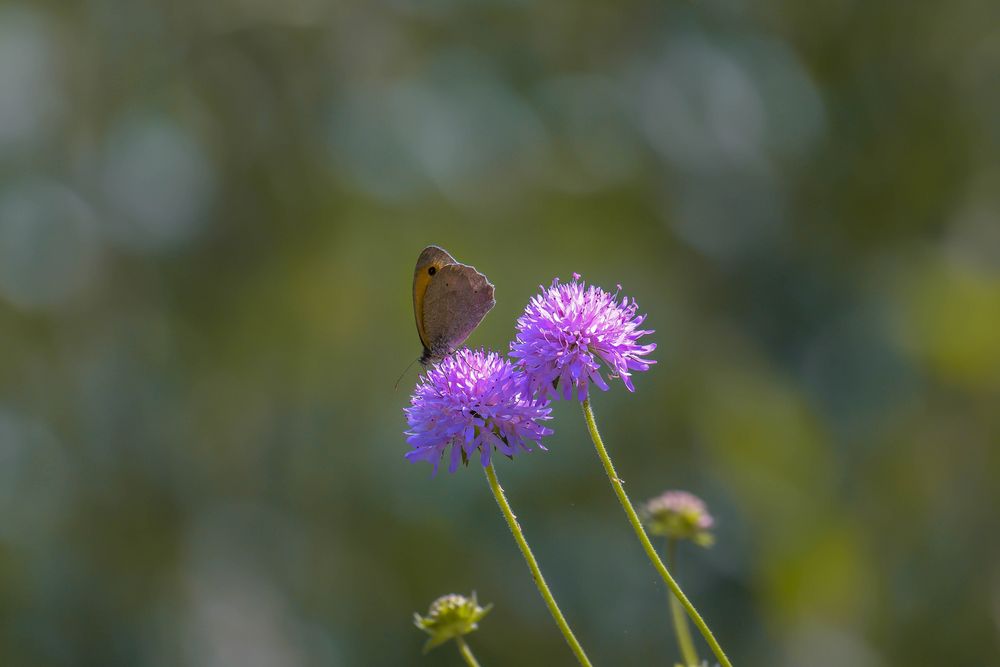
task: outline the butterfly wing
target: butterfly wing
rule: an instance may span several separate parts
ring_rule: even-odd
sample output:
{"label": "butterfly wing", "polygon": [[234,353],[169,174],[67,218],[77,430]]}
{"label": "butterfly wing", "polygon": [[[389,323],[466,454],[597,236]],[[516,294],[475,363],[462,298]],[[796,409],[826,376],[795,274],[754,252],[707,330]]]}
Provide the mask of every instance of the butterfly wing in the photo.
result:
{"label": "butterfly wing", "polygon": [[414,270],[413,287],[413,304],[415,320],[418,333],[425,350],[425,354],[431,343],[425,331],[424,324],[424,300],[427,289],[438,270],[448,265],[459,264],[448,252],[438,246],[430,245],[425,248],[419,256]]}
{"label": "butterfly wing", "polygon": [[484,275],[471,266],[456,263],[441,267],[430,280],[424,294],[422,320],[425,339],[423,362],[439,360],[462,344],[495,305],[494,287]]}

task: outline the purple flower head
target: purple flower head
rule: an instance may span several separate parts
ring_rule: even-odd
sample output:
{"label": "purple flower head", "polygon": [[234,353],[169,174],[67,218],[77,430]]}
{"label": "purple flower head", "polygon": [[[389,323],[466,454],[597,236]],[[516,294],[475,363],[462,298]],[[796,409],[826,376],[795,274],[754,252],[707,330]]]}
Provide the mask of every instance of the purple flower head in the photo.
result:
{"label": "purple flower head", "polygon": [[580,274],[573,274],[573,282],[561,283],[556,278],[549,288],[534,296],[517,322],[517,335],[511,346],[510,356],[516,358],[527,374],[533,396],[572,399],[575,393],[581,401],[586,400],[590,381],[606,392],[608,385],[600,373],[600,359],[608,367],[611,377],[619,376],[629,391],[634,391],[630,372],[647,370],[655,361],[643,358],[655,349],[655,344],[639,345],[638,339],[653,331],[639,329],[646,315],[636,315],[637,303],[625,297],[619,302],[617,293],[611,294],[598,287],[580,282]]}
{"label": "purple flower head", "polygon": [[411,398],[411,406],[405,409],[409,427],[407,441],[413,448],[404,456],[412,462],[423,460],[433,463],[435,473],[442,457],[450,450],[449,472],[454,472],[461,461],[467,463],[472,453],[479,449],[482,466],[488,466],[494,449],[507,456],[514,456],[519,450],[530,451],[530,442],[541,446],[540,439],[553,432],[539,422],[550,419],[548,401],[534,400],[527,391],[524,376],[507,360],[496,353],[462,348],[435,365],[422,376]]}

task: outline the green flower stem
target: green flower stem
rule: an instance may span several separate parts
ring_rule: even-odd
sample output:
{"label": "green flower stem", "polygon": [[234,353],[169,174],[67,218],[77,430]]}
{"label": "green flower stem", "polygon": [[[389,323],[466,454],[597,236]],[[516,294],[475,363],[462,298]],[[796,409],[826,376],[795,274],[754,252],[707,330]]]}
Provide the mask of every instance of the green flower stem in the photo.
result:
{"label": "green flower stem", "polygon": [[[671,612],[680,652],[685,664],[690,667],[700,666],[701,662],[693,643],[686,617],[682,608],[676,597],[671,594],[670,599]],[[675,569],[675,557],[676,539],[667,537],[667,558],[669,569]]]}
{"label": "green flower stem", "polygon": [[583,401],[582,408],[592,440],[610,481],[625,512],[650,561],[700,631],[722,667],[733,667],[709,628],[668,571],[650,541],[634,508],[627,496],[604,446],[598,431],[589,399]]}
{"label": "green flower stem", "polygon": [[549,608],[550,612],[580,664],[586,667],[592,667],[590,662],[566,621],[544,579],[540,569],[507,500],[503,491],[498,482],[492,463],[484,468],[491,490],[526,561],[538,589]]}
{"label": "green flower stem", "polygon": [[458,647],[459,651],[468,667],[480,667],[480,666],[467,643],[462,636],[456,636],[455,640]]}

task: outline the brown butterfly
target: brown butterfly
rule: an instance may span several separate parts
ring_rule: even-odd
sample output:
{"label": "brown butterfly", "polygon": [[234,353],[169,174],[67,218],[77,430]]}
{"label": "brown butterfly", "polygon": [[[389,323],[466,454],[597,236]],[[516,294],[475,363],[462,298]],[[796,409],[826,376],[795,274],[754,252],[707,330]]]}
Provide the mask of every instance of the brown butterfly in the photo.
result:
{"label": "brown butterfly", "polygon": [[414,272],[413,287],[413,304],[417,330],[424,349],[420,361],[424,366],[442,359],[461,345],[495,305],[494,287],[484,275],[471,266],[459,263],[446,250],[432,245],[425,248],[419,255]]}

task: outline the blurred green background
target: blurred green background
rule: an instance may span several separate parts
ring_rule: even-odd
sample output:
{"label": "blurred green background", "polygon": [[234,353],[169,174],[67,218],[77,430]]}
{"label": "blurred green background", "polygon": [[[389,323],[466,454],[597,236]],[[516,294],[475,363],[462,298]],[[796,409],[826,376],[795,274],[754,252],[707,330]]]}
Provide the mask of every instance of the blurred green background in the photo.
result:
{"label": "blurred green background", "polygon": [[[487,274],[496,285],[497,306],[469,342],[505,351],[518,313],[539,285],[572,273],[635,297],[655,332],[657,366],[637,377],[635,395],[616,384],[593,404],[612,455],[635,501],[678,487],[703,496],[718,519],[716,547],[682,549],[678,576],[737,666],[852,667],[1000,665],[1000,16],[996,2],[627,1],[613,4],[516,1],[35,0],[0,3],[0,665],[458,665],[451,646],[424,656],[411,615],[442,593],[474,591],[496,607],[470,642],[484,665],[570,665],[573,659],[551,621],[478,469],[438,474],[404,461],[403,413],[417,370],[392,383],[419,351],[409,300],[413,263],[422,246],[436,242]],[[668,665],[675,655],[664,590],[631,533],[589,443],[577,405],[557,403],[549,450],[501,462],[497,472],[565,612],[596,665]]]}

